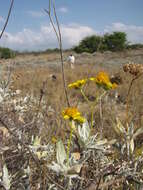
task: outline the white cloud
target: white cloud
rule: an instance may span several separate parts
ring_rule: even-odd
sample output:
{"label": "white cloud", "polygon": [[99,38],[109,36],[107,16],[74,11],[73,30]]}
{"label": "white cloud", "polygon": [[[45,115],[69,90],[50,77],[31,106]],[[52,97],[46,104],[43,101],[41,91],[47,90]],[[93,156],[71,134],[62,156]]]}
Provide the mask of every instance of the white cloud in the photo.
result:
{"label": "white cloud", "polygon": [[4,19],[1,15],[0,18],[0,24],[2,22],[3,24],[4,20]]}
{"label": "white cloud", "polygon": [[121,31],[126,33],[127,35],[128,41],[132,43],[143,43],[143,26],[129,25],[128,25],[118,22],[114,23],[112,23],[112,25],[106,27],[104,31],[105,32],[110,32],[108,33],[115,31]]}
{"label": "white cloud", "polygon": [[43,12],[41,11],[34,11],[30,10],[25,12],[31,16],[31,17],[36,18],[40,18],[45,16]]}
{"label": "white cloud", "polygon": [[[6,46],[17,50],[37,50],[42,49],[53,48],[58,47],[57,42],[57,40],[55,34],[51,25],[46,26],[42,25],[39,31],[34,31],[30,29],[24,29],[23,31],[13,34],[9,33],[5,33],[5,37],[4,35],[0,42],[0,43],[2,46]],[[62,25],[60,26],[62,35],[63,47],[66,48],[70,48],[73,46],[78,44],[81,39],[89,35],[95,34],[95,31],[91,28],[87,26],[83,26],[78,24],[72,24],[70,25]]]}
{"label": "white cloud", "polygon": [[57,10],[62,13],[67,13],[68,12],[68,8],[66,7],[61,7]]}
{"label": "white cloud", "polygon": [[[5,33],[0,41],[0,45],[2,46],[6,46],[20,51],[23,50],[43,50],[45,49],[58,47],[56,36],[51,25],[45,26],[47,25],[41,25],[40,29],[37,31],[35,31],[31,29],[26,28],[19,32],[13,34],[11,33],[5,32]],[[60,28],[61,28],[63,47],[66,48],[70,48],[73,46],[78,44],[80,40],[87,36],[95,34],[100,34],[103,32],[98,32],[93,29],[90,27],[78,24],[71,24],[67,25],[61,25]],[[105,27],[104,33],[106,32],[121,31],[126,32],[128,37],[128,40],[133,43],[143,43],[143,26],[128,25],[122,24],[124,23],[116,22],[118,23],[114,23],[109,26]]]}

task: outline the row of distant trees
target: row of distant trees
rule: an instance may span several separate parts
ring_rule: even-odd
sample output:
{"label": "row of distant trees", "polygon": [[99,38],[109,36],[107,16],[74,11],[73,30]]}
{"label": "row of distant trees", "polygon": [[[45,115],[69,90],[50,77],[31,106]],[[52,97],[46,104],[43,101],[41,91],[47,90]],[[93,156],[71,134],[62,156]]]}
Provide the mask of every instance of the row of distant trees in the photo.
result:
{"label": "row of distant trees", "polygon": [[[143,48],[143,44],[129,44],[128,40],[127,42],[127,37],[126,33],[122,32],[114,32],[111,34],[105,34],[104,36],[94,35],[86,37],[83,39],[82,39],[80,43],[71,50],[73,50],[78,53],[86,52],[91,53],[97,52],[111,51],[115,52],[118,51],[122,51],[126,49],[136,49]],[[14,56],[20,53],[18,51],[14,51],[8,48],[0,47],[0,58],[4,58],[4,59],[16,57]],[[27,54],[29,53],[33,53],[35,55],[39,54],[40,53],[48,53],[59,52],[59,49],[57,48],[53,49],[48,49],[44,51],[34,52],[22,52]]]}
{"label": "row of distant trees", "polygon": [[129,42],[127,41],[127,37],[126,33],[122,32],[113,32],[112,34],[108,34],[108,33],[103,36],[95,35],[90,36],[83,38],[77,47],[76,45],[73,49],[75,52],[80,53],[85,52],[92,53],[97,51],[102,52],[107,51],[111,51],[115,52],[118,51],[122,51],[126,49],[133,49],[142,48],[143,46],[143,44],[137,44],[129,45]]}

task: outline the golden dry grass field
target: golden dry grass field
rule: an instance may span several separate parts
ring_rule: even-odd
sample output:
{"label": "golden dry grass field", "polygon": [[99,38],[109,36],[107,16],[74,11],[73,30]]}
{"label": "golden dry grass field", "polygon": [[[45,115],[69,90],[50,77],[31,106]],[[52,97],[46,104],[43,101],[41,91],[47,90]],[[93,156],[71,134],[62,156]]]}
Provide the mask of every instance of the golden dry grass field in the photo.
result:
{"label": "golden dry grass field", "polygon": [[[45,54],[35,54],[21,55],[17,56],[14,60],[1,60],[2,65],[6,66],[11,64],[13,68],[12,76],[13,82],[12,88],[15,90],[18,89],[22,90],[23,97],[27,94],[32,94],[37,97],[40,97],[40,93],[44,84],[44,96],[49,106],[53,106],[59,111],[66,105],[65,101],[63,85],[62,81],[61,68],[60,57],[59,53],[49,53]],[[110,52],[89,54],[87,53],[78,54],[74,54],[76,59],[75,68],[71,69],[67,61],[66,61],[68,56],[71,52],[64,52],[64,62],[66,81],[67,85],[77,80],[94,76],[100,71],[108,72],[109,76],[116,75],[121,76],[122,82],[114,92],[109,93],[112,94],[108,100],[111,108],[113,103],[114,108],[119,116],[121,113],[122,120],[124,120],[124,112],[122,112],[122,107],[124,108],[126,100],[127,92],[132,77],[130,74],[124,73],[122,66],[129,62],[139,63],[143,64],[143,50],[142,49],[138,50],[132,50],[119,53],[114,53]],[[130,101],[132,102],[133,109],[132,111],[135,116],[136,120],[143,120],[137,117],[142,117],[142,93],[143,95],[142,85],[143,77],[141,76],[135,83],[135,84],[131,93],[132,93]],[[72,106],[74,106],[78,103],[80,107],[80,101],[82,101],[82,98],[79,92],[75,90],[69,90],[68,88],[68,92]],[[91,98],[96,94],[96,89],[94,86],[90,85],[86,88],[86,95]],[[119,93],[119,100],[115,99],[115,91]],[[84,112],[86,108],[86,103],[82,105],[82,111]],[[51,75],[55,75],[57,80],[52,80]]]}
{"label": "golden dry grass field", "polygon": [[[62,114],[62,110],[67,107],[64,92],[61,69],[60,56],[57,52],[44,54],[23,54],[17,56],[13,59],[7,60],[0,60],[1,68],[1,78],[6,79],[6,74],[9,67],[11,67],[11,80],[12,82],[9,87],[12,91],[20,90],[20,96],[19,94],[16,101],[12,96],[13,103],[9,102],[1,105],[0,115],[6,120],[0,122],[8,129],[5,136],[3,137],[3,144],[8,145],[10,150],[3,153],[9,170],[13,175],[13,179],[15,183],[12,187],[13,190],[20,188],[17,176],[18,170],[21,177],[21,184],[25,185],[25,181],[23,180],[20,168],[24,168],[30,166],[31,170],[29,182],[31,189],[38,189],[38,184],[41,184],[41,189],[44,189],[44,183],[48,185],[49,179],[45,173],[49,170],[43,165],[48,163],[53,159],[55,159],[54,155],[48,158],[47,162],[41,160],[34,162],[30,153],[29,147],[28,149],[29,153],[26,152],[27,144],[31,143],[31,139],[34,136],[41,138],[42,144],[47,144],[52,142],[52,138],[62,139],[64,143],[68,139],[70,131],[69,124],[67,121],[63,121]],[[74,70],[70,66],[66,60],[68,56],[71,52],[64,52],[64,63],[66,83],[70,105],[79,109],[81,113],[88,121],[92,127],[92,134],[96,134],[98,133],[104,138],[110,140],[116,139],[121,140],[122,136],[116,134],[112,127],[118,117],[124,126],[128,122],[134,122],[134,130],[141,128],[143,125],[143,90],[142,86],[143,82],[143,77],[142,75],[131,83],[133,76],[128,73],[123,71],[123,65],[133,61],[136,64],[143,64],[143,49],[138,50],[130,50],[119,53],[114,53],[110,52],[89,54],[88,53],[76,54],[72,52],[75,56],[76,61]],[[118,85],[116,89],[113,89],[106,93],[104,97],[98,100],[94,106],[95,99],[103,92],[103,89],[99,88],[93,83],[87,82],[84,88],[84,92],[89,101],[89,102],[86,101],[78,89],[69,89],[67,85],[78,80],[94,77],[101,71],[108,73],[110,79],[114,79]],[[119,155],[115,153],[113,157],[114,161],[118,160],[119,164],[122,160],[126,161],[126,155]],[[63,178],[58,178],[54,173],[49,173],[47,174],[52,175],[57,183],[64,185]],[[142,135],[140,135],[135,141],[135,145],[138,147],[143,144]],[[22,136],[18,141],[14,141],[19,134],[17,130],[21,130]],[[71,151],[78,151],[82,155],[82,150],[79,150],[77,146],[76,148],[71,149]],[[18,142],[24,148],[20,149],[16,148]],[[28,104],[26,97],[32,97]],[[128,91],[131,85],[130,95],[127,97]],[[27,111],[18,111],[19,107]],[[7,133],[11,133],[13,137],[11,137]],[[34,164],[41,164],[38,167]],[[34,98],[39,101],[34,102]],[[86,171],[92,170],[90,167]],[[26,101],[26,105],[25,103],[19,101]],[[9,127],[14,130],[9,130]]]}

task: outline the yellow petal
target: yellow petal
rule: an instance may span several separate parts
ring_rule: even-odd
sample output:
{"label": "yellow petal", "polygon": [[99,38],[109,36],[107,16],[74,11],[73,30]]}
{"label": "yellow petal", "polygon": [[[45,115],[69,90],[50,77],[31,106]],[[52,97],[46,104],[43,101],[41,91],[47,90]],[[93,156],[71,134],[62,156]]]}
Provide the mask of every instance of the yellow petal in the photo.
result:
{"label": "yellow petal", "polygon": [[64,115],[63,119],[64,118],[66,120],[70,118],[68,115]]}

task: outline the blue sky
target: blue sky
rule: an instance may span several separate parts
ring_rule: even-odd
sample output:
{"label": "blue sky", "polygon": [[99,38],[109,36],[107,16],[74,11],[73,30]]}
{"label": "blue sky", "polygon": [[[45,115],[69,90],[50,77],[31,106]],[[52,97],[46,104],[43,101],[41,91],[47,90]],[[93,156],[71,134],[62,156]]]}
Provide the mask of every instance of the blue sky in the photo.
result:
{"label": "blue sky", "polygon": [[[143,43],[143,1],[141,0],[55,0],[57,12],[61,26],[61,28],[63,39],[63,44],[64,48],[68,48],[78,44],[80,40],[84,37],[88,35],[97,34],[101,35],[107,32],[120,31],[126,32],[128,36],[128,40],[132,43]],[[0,41],[0,46],[7,46],[19,50],[35,50],[51,48],[57,47],[57,43],[51,26],[48,17],[43,10],[44,8],[48,8],[48,0],[15,0],[14,7],[10,19],[9,23],[4,36]],[[4,2],[2,2],[0,8],[0,31],[4,23],[6,17],[10,2],[10,0],[0,0]]]}

